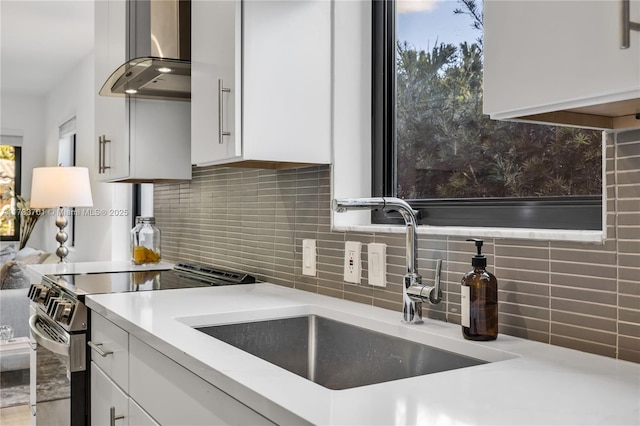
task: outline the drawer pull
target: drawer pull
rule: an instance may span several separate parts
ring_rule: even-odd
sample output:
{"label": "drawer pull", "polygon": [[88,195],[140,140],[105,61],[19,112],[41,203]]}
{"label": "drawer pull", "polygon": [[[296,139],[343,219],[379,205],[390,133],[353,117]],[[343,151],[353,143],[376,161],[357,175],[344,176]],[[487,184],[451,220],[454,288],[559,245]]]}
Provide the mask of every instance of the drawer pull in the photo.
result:
{"label": "drawer pull", "polygon": [[113,407],[110,407],[110,426],[115,426],[116,419],[117,420],[123,419],[126,417],[123,415],[116,415],[115,412],[115,407],[111,406]]}
{"label": "drawer pull", "polygon": [[104,351],[102,348],[103,343],[99,343],[97,344],[90,341],[88,343],[89,347],[96,351],[100,356],[105,357],[109,355],[113,354],[113,351]]}

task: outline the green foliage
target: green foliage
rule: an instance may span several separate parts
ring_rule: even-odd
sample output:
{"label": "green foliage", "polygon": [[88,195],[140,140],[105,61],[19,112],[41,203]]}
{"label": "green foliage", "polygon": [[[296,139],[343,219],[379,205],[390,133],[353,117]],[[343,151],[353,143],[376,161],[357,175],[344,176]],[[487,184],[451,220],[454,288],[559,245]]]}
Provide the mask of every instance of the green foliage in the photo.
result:
{"label": "green foliage", "polygon": [[15,160],[15,150],[13,146],[7,145],[0,145],[0,159],[11,160],[11,161]]}
{"label": "green foliage", "polygon": [[[464,42],[457,46],[441,43],[428,52],[411,47],[406,41],[397,44],[397,168],[398,196],[406,199],[431,198],[524,197],[585,195],[601,195],[601,132],[562,127],[495,121],[482,114],[482,92],[483,62],[481,40],[473,43]],[[461,0],[465,9],[454,12],[471,16],[475,28],[481,29],[482,17],[473,0]]]}
{"label": "green foliage", "polygon": [[44,213],[44,209],[38,209],[30,208],[29,202],[20,195],[15,193],[12,185],[4,185],[5,189],[4,193],[0,197],[0,235],[14,235],[16,223],[19,227],[19,249],[24,248],[38,220]]}

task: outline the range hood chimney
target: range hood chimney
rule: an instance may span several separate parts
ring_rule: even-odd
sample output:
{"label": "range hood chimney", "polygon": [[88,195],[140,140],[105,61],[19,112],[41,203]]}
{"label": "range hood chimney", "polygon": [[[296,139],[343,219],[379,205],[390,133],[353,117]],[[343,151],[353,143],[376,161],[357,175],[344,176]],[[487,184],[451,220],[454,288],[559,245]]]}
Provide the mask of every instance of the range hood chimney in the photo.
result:
{"label": "range hood chimney", "polygon": [[98,94],[104,96],[115,96],[148,99],[156,99],[189,101],[191,96],[191,0],[127,0],[127,62],[114,71],[104,84]]}

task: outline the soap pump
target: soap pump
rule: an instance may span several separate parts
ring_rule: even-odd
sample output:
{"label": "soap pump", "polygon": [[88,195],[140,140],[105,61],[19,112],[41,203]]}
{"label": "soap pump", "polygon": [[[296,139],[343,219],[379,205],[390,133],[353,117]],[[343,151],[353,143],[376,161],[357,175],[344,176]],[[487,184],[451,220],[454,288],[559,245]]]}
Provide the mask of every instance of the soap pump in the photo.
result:
{"label": "soap pump", "polygon": [[467,339],[483,341],[496,339],[498,334],[498,301],[497,280],[494,275],[486,271],[487,259],[482,253],[483,239],[467,239],[476,243],[477,253],[472,259],[473,270],[464,275],[461,284],[461,311],[462,317],[461,321],[463,337]]}

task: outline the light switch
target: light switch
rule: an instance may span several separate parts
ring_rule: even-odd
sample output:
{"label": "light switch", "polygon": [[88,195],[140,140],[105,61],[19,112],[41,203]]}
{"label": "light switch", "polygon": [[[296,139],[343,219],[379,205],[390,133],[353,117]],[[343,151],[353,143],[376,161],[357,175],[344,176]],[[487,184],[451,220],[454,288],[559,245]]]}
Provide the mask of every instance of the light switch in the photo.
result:
{"label": "light switch", "polygon": [[316,240],[306,239],[302,241],[302,275],[316,276]]}
{"label": "light switch", "polygon": [[369,285],[373,286],[386,287],[386,244],[380,243],[370,243],[367,248],[368,256],[368,274],[369,272],[368,281]]}
{"label": "light switch", "polygon": [[361,242],[346,241],[345,244],[344,273],[344,281],[357,284],[360,284],[361,276]]}

